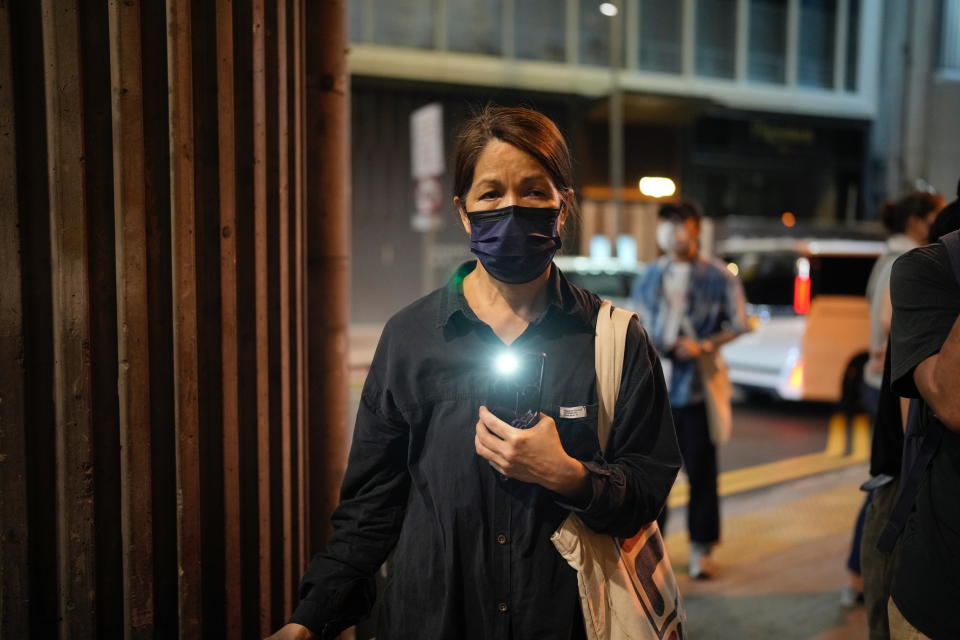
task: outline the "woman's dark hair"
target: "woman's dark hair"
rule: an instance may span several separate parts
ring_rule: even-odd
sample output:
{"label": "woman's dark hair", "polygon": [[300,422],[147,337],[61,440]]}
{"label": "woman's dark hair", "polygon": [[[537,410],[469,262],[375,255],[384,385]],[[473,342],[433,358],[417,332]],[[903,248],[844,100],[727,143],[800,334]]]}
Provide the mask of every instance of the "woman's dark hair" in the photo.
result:
{"label": "woman's dark hair", "polygon": [[957,189],[957,200],[955,200],[942,209],[930,227],[929,242],[936,242],[942,236],[960,228],[960,182],[958,182]]}
{"label": "woman's dark hair", "polygon": [[939,194],[920,191],[914,191],[902,197],[897,201],[885,203],[881,211],[881,219],[885,227],[892,233],[903,233],[906,229],[908,220],[912,217],[925,217],[932,211],[940,209],[944,205],[944,200]]}
{"label": "woman's dark hair", "polygon": [[531,109],[519,107],[515,108],[488,105],[463,125],[456,140],[455,155],[454,194],[464,200],[473,180],[475,168],[480,154],[491,140],[497,139],[510,144],[533,156],[547,171],[554,185],[560,192],[570,214],[575,214],[576,203],[573,197],[572,182],[572,160],[566,141],[554,122],[542,114]]}

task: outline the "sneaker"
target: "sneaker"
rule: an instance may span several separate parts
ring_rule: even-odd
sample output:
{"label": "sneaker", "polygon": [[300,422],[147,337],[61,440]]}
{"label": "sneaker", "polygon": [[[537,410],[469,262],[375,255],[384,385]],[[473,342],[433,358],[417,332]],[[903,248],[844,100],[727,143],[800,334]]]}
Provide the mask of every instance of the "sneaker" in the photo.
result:
{"label": "sneaker", "polygon": [[840,605],[846,608],[852,608],[864,604],[864,596],[862,591],[858,591],[849,585],[840,590]]}
{"label": "sneaker", "polygon": [[688,572],[691,578],[699,580],[705,580],[711,578],[715,573],[715,566],[711,557],[711,546],[700,543],[692,543],[691,545]]}

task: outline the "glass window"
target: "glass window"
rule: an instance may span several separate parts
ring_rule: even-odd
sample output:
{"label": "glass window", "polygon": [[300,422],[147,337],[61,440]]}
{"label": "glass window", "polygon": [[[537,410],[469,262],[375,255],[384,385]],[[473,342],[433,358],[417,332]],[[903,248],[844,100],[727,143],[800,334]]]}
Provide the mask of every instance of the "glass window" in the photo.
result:
{"label": "glass window", "polygon": [[942,15],[942,28],[940,52],[940,68],[956,72],[960,71],[960,0],[943,0]]}
{"label": "glass window", "polygon": [[436,13],[437,0],[376,0],[373,7],[374,23],[374,42],[383,45],[420,48],[431,48],[435,47],[434,28],[434,17]]}
{"label": "glass window", "polygon": [[858,0],[849,0],[848,11],[845,70],[845,88],[849,91],[856,91],[857,87],[857,72],[858,66],[860,1]]}
{"label": "glass window", "polygon": [[560,62],[565,61],[566,52],[565,41],[565,29],[566,17],[565,4],[552,0],[515,0],[515,54],[517,58],[555,61]]}
{"label": "glass window", "polygon": [[363,26],[365,2],[362,0],[351,0],[348,4],[348,19],[349,37],[351,42],[363,42]]}
{"label": "glass window", "polygon": [[502,35],[501,0],[447,0],[447,48],[452,51],[502,56]]}
{"label": "glass window", "polygon": [[787,6],[786,0],[751,0],[749,14],[748,65],[748,77],[751,81],[781,84],[785,82],[785,65]]}
{"label": "glass window", "polygon": [[682,73],[682,2],[675,0],[640,0],[639,68],[646,70],[673,73]]}
{"label": "glass window", "polygon": [[699,0],[696,4],[695,69],[697,75],[710,77],[733,78],[735,73],[736,19],[736,0]]}
{"label": "glass window", "polygon": [[798,83],[803,86],[829,88],[833,87],[833,77],[835,33],[836,0],[802,0],[800,11],[800,25],[798,61]]}
{"label": "glass window", "polygon": [[582,0],[579,4],[579,40],[578,44],[579,60],[581,64],[609,67],[610,63],[610,22],[611,18],[604,15],[599,11],[599,3],[592,0]]}

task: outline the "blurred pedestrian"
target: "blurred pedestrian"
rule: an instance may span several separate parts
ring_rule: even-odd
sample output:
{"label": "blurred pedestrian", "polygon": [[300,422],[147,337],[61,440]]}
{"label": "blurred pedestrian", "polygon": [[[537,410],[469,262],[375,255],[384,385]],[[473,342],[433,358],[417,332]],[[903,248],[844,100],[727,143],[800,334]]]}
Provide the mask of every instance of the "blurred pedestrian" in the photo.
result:
{"label": "blurred pedestrian", "polygon": [[[918,191],[910,193],[896,201],[886,203],[881,213],[881,219],[890,234],[886,242],[887,250],[875,263],[867,285],[867,297],[870,305],[871,347],[868,361],[865,366],[863,376],[862,404],[874,424],[876,418],[892,310],[889,291],[890,271],[895,260],[905,252],[927,243],[931,224],[946,202],[939,194]],[[850,585],[841,592],[841,603],[850,607],[864,599],[863,577],[861,567],[861,542],[867,507],[875,494],[880,494],[884,504],[889,504],[896,493],[895,474],[878,474],[872,483],[857,517],[850,551],[846,565],[850,575]],[[886,628],[886,597],[882,596],[881,589],[873,589],[872,593],[878,594],[879,598],[871,603],[873,612],[867,615],[872,625],[882,630]],[[879,577],[883,571],[872,574]],[[865,553],[877,553],[869,549]]]}
{"label": "blurred pedestrian", "polygon": [[[711,439],[704,385],[699,375],[696,359],[715,352],[724,344],[747,330],[744,296],[741,283],[719,263],[700,256],[699,242],[702,215],[698,206],[689,200],[662,204],[658,213],[657,242],[664,255],[649,265],[636,282],[633,294],[646,328],[664,363],[664,373],[667,378],[674,421],[690,489],[687,520],[691,543],[689,573],[694,578],[709,578],[715,569],[711,554],[720,537],[720,518],[717,485],[717,444]],[[666,526],[666,510],[661,517],[661,529]]]}
{"label": "blurred pedestrian", "polygon": [[[275,638],[331,637],[368,615],[375,598],[373,575],[395,549],[379,608],[377,638],[455,638],[469,640],[513,638],[586,638],[576,573],[553,545],[551,536],[573,511],[592,531],[628,539],[660,513],[681,462],[657,355],[635,317],[627,330],[620,397],[605,454],[600,453],[596,431],[595,327],[601,299],[570,284],[551,261],[561,244],[561,231],[575,203],[568,146],[553,121],[532,110],[488,107],[466,124],[456,146],[453,202],[477,259],[461,265],[447,285],[395,314],[385,326],[364,386],[340,502],[332,518],[334,531],[325,551],[314,558],[303,579],[296,613]],[[518,430],[485,408],[493,358],[509,345],[523,352],[548,354],[541,387],[543,412],[530,428]]]}
{"label": "blurred pedestrian", "polygon": [[943,210],[932,228],[942,233],[950,220],[955,228],[938,241],[906,253],[894,263],[891,276],[892,318],[890,340],[890,386],[895,393],[912,399],[904,447],[900,493],[880,542],[881,547],[893,540],[897,540],[888,614],[890,634],[894,640],[913,638],[960,638],[960,620],[955,609],[960,600],[960,394],[956,393],[956,383],[960,376],[960,230],[956,230],[960,205],[959,199]]}

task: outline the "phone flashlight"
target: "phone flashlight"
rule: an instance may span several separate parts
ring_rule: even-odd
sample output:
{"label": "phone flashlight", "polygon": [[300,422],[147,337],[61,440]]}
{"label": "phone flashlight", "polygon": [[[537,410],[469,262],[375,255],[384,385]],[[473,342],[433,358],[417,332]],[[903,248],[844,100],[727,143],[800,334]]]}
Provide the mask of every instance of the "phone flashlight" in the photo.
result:
{"label": "phone flashlight", "polygon": [[537,352],[520,352],[513,350],[506,350],[494,356],[488,403],[488,408],[501,419],[518,428],[528,428],[534,425],[539,419],[546,354]]}

